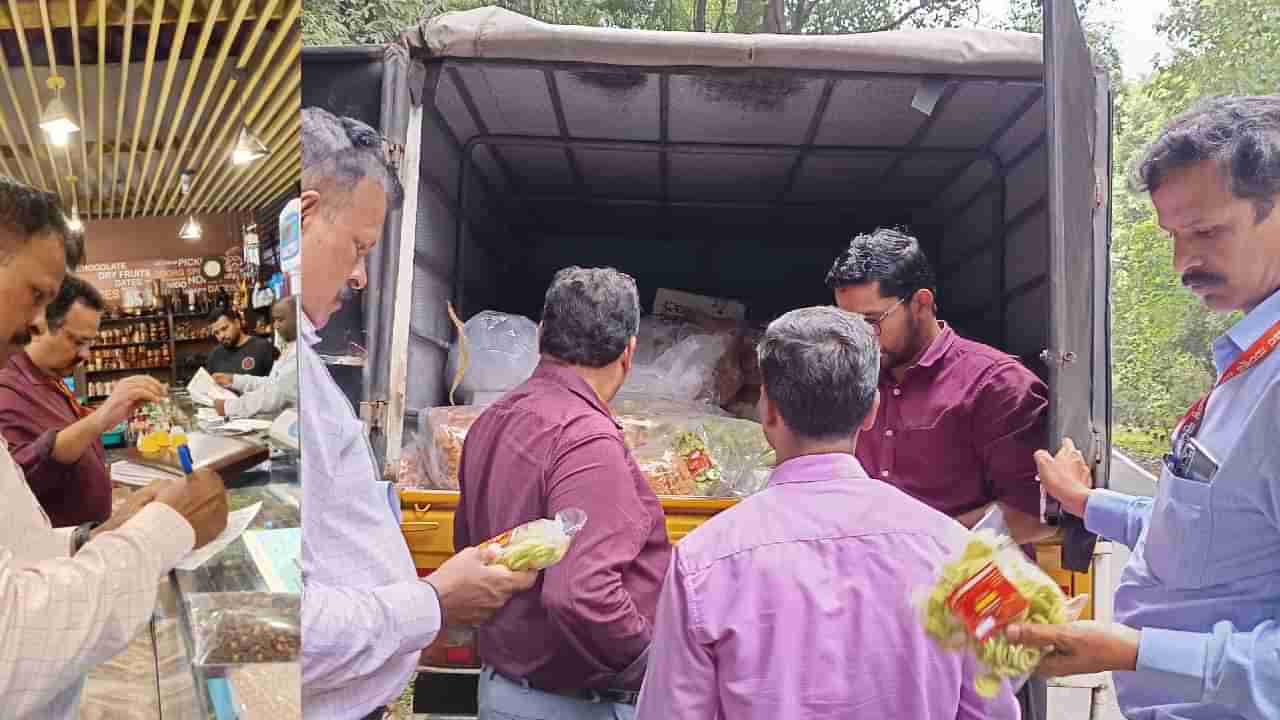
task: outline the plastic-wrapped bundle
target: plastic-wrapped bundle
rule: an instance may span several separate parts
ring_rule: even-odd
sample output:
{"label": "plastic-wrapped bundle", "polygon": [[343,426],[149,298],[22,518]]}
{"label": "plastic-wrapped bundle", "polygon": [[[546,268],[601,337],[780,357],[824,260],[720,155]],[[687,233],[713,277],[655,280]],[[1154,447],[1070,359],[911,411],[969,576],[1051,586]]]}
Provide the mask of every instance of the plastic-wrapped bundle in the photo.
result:
{"label": "plastic-wrapped bundle", "polygon": [[577,508],[568,508],[561,511],[552,519],[539,519],[519,526],[479,545],[486,564],[501,564],[514,571],[531,570],[543,570],[560,561],[567,552],[573,538],[588,520],[586,512]]}
{"label": "plastic-wrapped bundle", "polygon": [[464,403],[493,399],[517,386],[529,378],[539,361],[537,327],[533,321],[523,316],[486,310],[479,313],[463,324],[461,336],[465,341],[454,342],[449,354],[447,372],[451,382],[457,384],[454,400]]}
{"label": "plastic-wrapped bundle", "polygon": [[994,697],[1006,679],[1014,690],[1019,689],[1044,656],[1040,649],[1009,642],[1002,631],[1012,623],[1063,624],[1077,619],[1088,597],[1084,595],[1068,600],[1057,583],[1032,562],[1012,541],[1001,511],[997,506],[972,531],[958,536],[952,557],[940,570],[937,582],[919,599],[925,631],[943,648],[974,653],[986,673],[975,679],[975,690],[983,697]]}

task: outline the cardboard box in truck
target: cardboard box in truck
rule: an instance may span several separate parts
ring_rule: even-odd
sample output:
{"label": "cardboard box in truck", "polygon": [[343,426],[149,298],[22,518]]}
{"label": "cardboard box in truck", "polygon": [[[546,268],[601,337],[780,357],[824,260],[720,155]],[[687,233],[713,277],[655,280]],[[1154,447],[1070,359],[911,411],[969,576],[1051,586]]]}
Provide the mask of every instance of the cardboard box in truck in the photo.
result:
{"label": "cardboard box in truck", "polygon": [[[304,51],[303,103],[362,119],[387,135],[407,192],[403,209],[388,216],[384,237],[370,258],[368,291],[329,333],[364,336],[369,358],[346,389],[361,405],[382,460],[392,473],[420,411],[447,403],[445,365],[454,330],[447,311],[450,302],[464,319],[486,308],[537,318],[552,273],[565,265],[612,265],[638,279],[643,307],[652,307],[659,287],[742,302],[749,322],[761,323],[792,308],[832,302],[822,278],[853,234],[886,225],[904,225],[921,238],[938,272],[941,317],[965,335],[1017,355],[1046,381],[1050,390],[1049,446],[1070,436],[1094,464],[1094,477],[1105,487],[1110,455],[1108,283],[1111,94],[1106,73],[1094,66],[1072,1],[1046,0],[1044,36],[982,30],[899,31],[847,36],[789,36],[668,33],[546,25],[494,7],[442,16],[407,31],[386,48],[309,48]],[[454,493],[404,491],[404,533],[424,573],[451,555]],[[1088,590],[1094,539],[1072,518],[1063,516],[1060,544],[1039,550],[1042,561],[1073,594]],[[670,534],[675,541],[733,500],[665,498]]]}

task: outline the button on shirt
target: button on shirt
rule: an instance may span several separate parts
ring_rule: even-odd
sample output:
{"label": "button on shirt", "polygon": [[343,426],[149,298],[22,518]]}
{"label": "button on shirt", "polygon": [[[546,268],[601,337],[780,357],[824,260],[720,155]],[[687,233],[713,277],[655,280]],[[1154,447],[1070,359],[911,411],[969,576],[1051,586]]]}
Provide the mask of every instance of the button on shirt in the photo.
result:
{"label": "button on shirt", "polygon": [[302,602],[302,657],[303,707],[306,720],[350,720],[360,718],[397,698],[406,686],[423,649],[432,642],[441,626],[439,601],[432,587],[419,579],[407,545],[401,533],[398,497],[392,484],[381,480],[362,426],[350,404],[313,348],[320,339],[305,313],[300,313],[300,379],[309,392],[299,407],[301,421],[303,508],[302,570],[304,583]]}
{"label": "button on shirt", "polygon": [[[1115,617],[1121,623],[1142,630],[1136,672],[1114,672],[1118,699],[1125,716],[1137,720],[1209,720],[1280,718],[1280,353],[1278,349],[1254,368],[1213,391],[1197,439],[1219,460],[1220,468],[1210,483],[1177,476],[1166,465],[1153,500],[1098,489],[1089,498],[1085,517],[1087,529],[1134,549],[1115,595]],[[1280,292],[1276,292],[1214,343],[1215,366],[1220,374],[1280,318]]]}
{"label": "button on shirt", "polygon": [[989,702],[975,694],[973,682],[978,670],[973,655],[942,650],[926,635],[912,598],[930,585],[952,542],[964,540],[962,526],[887,484],[871,479],[851,455],[827,454],[790,459],[775,470],[766,489],[702,524],[677,546],[661,597],[656,631],[637,714],[638,720],[742,720],[884,718],[920,720],[998,720],[1018,717],[1018,705],[1007,685]]}
{"label": "button on shirt", "polygon": [[860,436],[857,457],[869,474],[886,480],[913,497],[950,516],[958,516],[999,500],[1022,512],[1039,517],[1041,501],[1033,452],[1044,447],[1046,433],[1047,387],[1014,357],[961,336],[943,322],[940,334],[900,383],[885,369],[879,383],[881,403],[874,428]]}
{"label": "button on shirt", "polygon": [[104,522],[112,512],[111,483],[102,442],[98,439],[73,463],[65,464],[55,459],[53,452],[57,434],[83,418],[83,409],[60,388],[62,382],[36,367],[27,353],[19,352],[12,356],[8,366],[0,372],[0,434],[7,441],[16,461],[22,468],[27,481],[55,527],[73,526],[92,521]]}
{"label": "button on shirt", "polygon": [[0,524],[0,715],[7,720],[73,720],[79,716],[78,707],[86,673],[124,650],[153,615],[160,579],[191,551],[195,540],[193,528],[180,514],[161,502],[148,505],[119,529],[98,535],[71,558],[71,530],[53,529],[4,443],[0,440],[0,500],[4,522]]}
{"label": "button on shirt", "polygon": [[481,658],[508,679],[527,680],[538,690],[599,688],[638,690],[660,589],[671,553],[662,507],[624,443],[622,429],[592,388],[569,366],[544,358],[529,379],[486,410],[468,430],[459,471],[461,494],[455,517],[455,547],[476,545],[521,524],[573,507],[583,509],[589,518],[561,561],[542,573],[534,589],[519,594],[478,631]]}

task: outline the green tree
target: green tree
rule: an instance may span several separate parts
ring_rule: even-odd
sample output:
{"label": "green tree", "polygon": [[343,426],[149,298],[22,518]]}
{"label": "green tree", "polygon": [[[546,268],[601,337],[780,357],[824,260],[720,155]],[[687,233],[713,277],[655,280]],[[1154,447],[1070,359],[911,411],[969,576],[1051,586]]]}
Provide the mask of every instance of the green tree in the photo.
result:
{"label": "green tree", "polygon": [[[1172,243],[1157,222],[1148,194],[1134,191],[1129,182],[1135,161],[1171,118],[1187,109],[1197,98],[1214,95],[1275,93],[1280,82],[1280,7],[1272,0],[1173,0],[1159,28],[1175,51],[1143,80],[1118,87],[1114,149],[1116,173],[1113,179],[1113,380],[1116,419],[1130,450],[1148,455],[1167,446],[1168,435],[1178,418],[1214,381],[1211,344],[1238,316],[1212,313],[1180,285],[1172,266]],[[1147,442],[1154,435],[1160,442]]]}

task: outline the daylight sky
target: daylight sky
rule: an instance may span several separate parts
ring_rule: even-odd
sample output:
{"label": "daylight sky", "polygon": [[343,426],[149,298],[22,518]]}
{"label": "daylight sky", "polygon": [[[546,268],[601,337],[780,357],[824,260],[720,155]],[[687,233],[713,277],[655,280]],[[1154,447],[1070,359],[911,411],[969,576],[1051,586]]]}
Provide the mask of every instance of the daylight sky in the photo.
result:
{"label": "daylight sky", "polygon": [[[1155,25],[1161,13],[1167,10],[1167,0],[1116,0],[1100,14],[1099,19],[1114,21],[1118,34],[1117,45],[1121,54],[1123,73],[1128,78],[1136,78],[1148,74],[1151,69],[1153,56],[1167,54],[1167,46],[1156,32]],[[982,0],[982,11],[985,17],[1005,17],[1009,0]]]}

